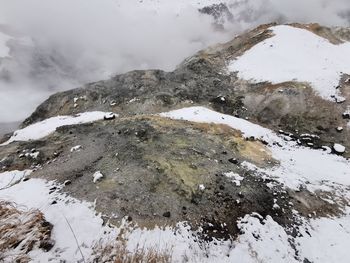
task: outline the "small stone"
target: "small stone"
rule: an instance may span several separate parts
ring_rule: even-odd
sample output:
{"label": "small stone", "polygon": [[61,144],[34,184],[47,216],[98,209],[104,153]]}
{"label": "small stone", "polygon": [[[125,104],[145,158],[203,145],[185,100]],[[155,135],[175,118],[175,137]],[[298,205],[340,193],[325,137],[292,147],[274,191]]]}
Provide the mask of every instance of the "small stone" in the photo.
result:
{"label": "small stone", "polygon": [[167,212],[163,213],[163,217],[170,218],[171,214],[168,210]]}
{"label": "small stone", "polygon": [[40,248],[47,252],[51,250],[55,244],[55,242],[51,240],[44,240],[40,242],[39,248]]}
{"label": "small stone", "polygon": [[64,183],[65,186],[70,185],[72,182],[70,180],[66,180]]}
{"label": "small stone", "polygon": [[112,120],[116,118],[116,115],[115,114],[111,112],[112,113],[105,114],[104,116],[104,120]]}
{"label": "small stone", "polygon": [[337,133],[338,132],[342,132],[343,131],[343,127],[340,126],[336,128]]}
{"label": "small stone", "polygon": [[237,164],[238,164],[238,160],[235,158],[231,158],[228,160],[230,163]]}
{"label": "small stone", "polygon": [[350,112],[344,112],[342,115],[343,119],[350,119]]}

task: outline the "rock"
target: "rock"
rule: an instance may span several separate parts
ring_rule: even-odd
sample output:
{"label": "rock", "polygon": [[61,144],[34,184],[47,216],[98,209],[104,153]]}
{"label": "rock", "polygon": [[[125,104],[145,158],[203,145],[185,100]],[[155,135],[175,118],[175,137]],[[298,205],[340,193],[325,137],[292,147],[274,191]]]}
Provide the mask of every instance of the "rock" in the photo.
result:
{"label": "rock", "polygon": [[205,186],[202,184],[200,184],[199,187],[198,187],[200,191],[204,191],[205,190]]}
{"label": "rock", "polygon": [[77,145],[73,147],[70,149],[70,152],[81,151],[79,150],[83,147],[81,145]]}
{"label": "rock", "polygon": [[170,218],[171,217],[171,213],[168,211],[164,213],[163,212],[163,217]]}
{"label": "rock", "polygon": [[98,171],[94,173],[93,176],[93,182],[96,183],[97,182],[103,178],[103,174],[99,171]]}
{"label": "rock", "polygon": [[350,119],[350,112],[344,112],[342,115],[343,119]]}
{"label": "rock", "polygon": [[64,183],[65,186],[70,185],[72,182],[70,180],[66,180]]}
{"label": "rock", "polygon": [[39,248],[40,248],[47,252],[51,250],[55,244],[56,243],[52,240],[44,240],[40,242]]}
{"label": "rock", "polygon": [[104,116],[104,120],[112,120],[116,118],[116,114],[115,114],[111,112],[112,113],[109,113]]}
{"label": "rock", "polygon": [[336,130],[338,132],[342,132],[343,131],[343,127],[337,127]]}
{"label": "rock", "polygon": [[345,151],[345,147],[343,145],[335,143],[333,146],[333,150],[337,153],[339,154],[343,154]]}
{"label": "rock", "polygon": [[235,158],[230,158],[228,161],[233,164],[238,164],[239,163],[237,159]]}

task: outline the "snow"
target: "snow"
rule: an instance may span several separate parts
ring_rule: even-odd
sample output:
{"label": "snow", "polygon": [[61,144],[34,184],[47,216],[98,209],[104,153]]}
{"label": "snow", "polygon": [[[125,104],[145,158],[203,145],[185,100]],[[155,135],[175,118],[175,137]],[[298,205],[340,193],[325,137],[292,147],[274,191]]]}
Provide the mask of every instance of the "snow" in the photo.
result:
{"label": "snow", "polygon": [[73,146],[70,150],[70,152],[74,152],[79,151],[83,148],[82,147],[81,145],[75,145],[77,146]]}
{"label": "snow", "polygon": [[22,141],[37,140],[49,135],[55,131],[59,127],[66,125],[70,125],[86,123],[95,121],[103,119],[106,113],[104,112],[95,111],[93,112],[86,112],[77,114],[73,116],[58,116],[47,119],[40,122],[35,123],[24,128],[19,130],[15,131],[13,135],[9,140],[4,143],[0,145],[6,145],[12,142],[17,141]]}
{"label": "snow", "polygon": [[246,215],[243,219],[238,222],[237,226],[244,234],[240,236],[234,250],[231,252],[230,257],[241,260],[238,262],[246,262],[244,258],[246,258],[248,253],[251,257],[250,262],[277,262],[275,263],[284,262],[299,262],[294,258],[295,252],[289,245],[288,239],[290,238],[282,227],[271,218],[273,217],[267,216],[264,220],[259,214],[253,214],[251,215]]}
{"label": "snow", "polygon": [[104,119],[107,120],[111,120],[115,118],[116,116],[117,115],[112,112],[109,113],[107,113],[104,115]]}
{"label": "snow", "polygon": [[[139,243],[145,248],[156,248],[162,251],[171,249],[172,253],[172,262],[201,262],[205,263],[218,262],[243,262],[247,263],[264,262],[297,262],[294,258],[294,251],[289,245],[288,238],[290,238],[286,233],[283,228],[279,225],[268,215],[265,220],[258,214],[247,215],[242,219],[238,221],[238,228],[244,233],[239,236],[237,240],[232,242],[228,241],[219,241],[214,239],[217,245],[212,242],[204,245],[199,243],[185,224],[180,223],[175,227],[176,235],[173,234],[174,229],[170,228],[148,230],[136,229],[127,236],[128,244],[128,250],[133,251]],[[260,237],[257,239],[253,236]],[[183,260],[187,257],[187,261]]]}
{"label": "snow", "polygon": [[[0,191],[0,199],[14,202],[23,207],[39,209],[44,215],[47,221],[53,224],[52,238],[55,242],[54,246],[48,253],[36,248],[28,254],[36,262],[81,262],[82,257],[76,243],[77,241],[87,263],[92,259],[93,248],[97,244],[104,245],[114,241],[118,233],[123,232],[126,238],[128,250],[155,248],[159,251],[172,251],[172,262],[182,262],[186,256],[192,262],[231,262],[239,259],[243,262],[255,262],[255,257],[273,262],[279,262],[283,259],[289,259],[289,248],[285,233],[281,227],[269,217],[258,220],[255,215],[247,216],[239,222],[240,229],[245,232],[232,246],[230,241],[217,241],[217,246],[213,242],[205,245],[206,250],[197,242],[197,238],[185,223],[178,223],[175,228],[167,227],[161,229],[157,227],[151,230],[135,228],[126,233],[124,227],[113,229],[102,226],[103,220],[93,211],[91,203],[82,202],[56,191],[50,194],[50,189],[58,184],[40,179],[31,179],[19,183],[9,188]],[[253,233],[260,235],[261,240],[255,240]],[[275,253],[270,253],[273,246]],[[254,249],[254,256],[249,252]],[[54,200],[57,204],[51,204]],[[230,255],[224,257],[221,255]]]}
{"label": "snow", "polygon": [[[7,200],[29,208],[37,208],[44,213],[46,219],[54,225],[52,236],[56,243],[54,247],[48,253],[38,249],[29,252],[34,262],[75,262],[83,260],[72,232],[71,227],[86,261],[91,263],[93,248],[97,243],[104,245],[114,241],[117,234],[123,232],[125,236],[128,250],[155,248],[159,251],[172,250],[172,262],[183,262],[186,257],[189,262],[282,262],[303,262],[305,257],[311,262],[346,262],[350,255],[349,247],[350,233],[350,208],[342,217],[320,218],[316,219],[308,218],[303,218],[298,230],[303,234],[295,238],[291,236],[270,216],[263,217],[256,213],[246,215],[237,221],[237,226],[241,233],[234,241],[219,241],[214,239],[211,243],[201,244],[196,236],[185,222],[179,222],[175,227],[155,228],[150,230],[133,227],[128,233],[121,227],[112,229],[102,226],[103,221],[100,216],[96,214],[91,203],[80,201],[58,191],[50,194],[50,190],[53,186],[62,187],[53,182],[33,178],[27,181],[20,180],[30,174],[31,170],[0,173],[0,186],[10,186],[0,191],[0,200]],[[270,130],[245,120],[222,114],[206,108],[197,106],[159,114],[160,116],[197,122],[224,124],[241,131],[244,136],[249,137],[263,138],[269,143],[267,147],[279,164],[271,168],[259,168],[250,163],[242,162],[243,166],[250,170],[255,170],[257,176],[270,177],[292,189],[299,189],[300,185],[305,185],[310,191],[323,190],[330,191],[334,190],[333,186],[343,186],[347,189],[350,184],[350,162],[343,157],[322,151],[298,146],[294,141],[285,141],[278,135]],[[239,187],[245,178],[234,172],[229,172],[224,175],[231,179]],[[104,176],[99,170],[92,175],[94,184]],[[205,185],[199,184],[198,189],[202,191],[206,189]],[[273,208],[280,209],[275,198]],[[79,148],[79,144],[70,149]],[[313,136],[305,134],[304,138]],[[296,210],[294,216],[299,217]],[[52,205],[53,200],[58,203]],[[279,146],[273,143],[278,142]],[[103,118],[104,114],[99,115]]]}
{"label": "snow", "polygon": [[0,33],[0,58],[8,57],[9,55],[10,50],[8,46],[7,47],[7,42],[11,39],[13,38],[1,32]]}
{"label": "snow", "polygon": [[[288,142],[283,140],[276,134],[272,131],[250,122],[232,116],[219,113],[203,107],[193,107],[185,108],[160,114],[160,116],[197,122],[224,124],[241,131],[245,137],[253,136],[256,138],[262,138],[269,143],[268,147],[272,154],[272,157],[279,161],[280,164],[271,168],[262,169],[257,167],[252,164],[245,162],[242,164],[248,169],[254,170],[264,176],[266,175],[292,189],[297,190],[303,185],[313,191],[320,188],[325,189],[326,182],[339,184],[346,186],[350,186],[350,161],[338,156],[319,150],[312,149],[299,146],[294,142]],[[273,143],[278,141],[279,146]],[[304,134],[304,136],[313,136]]]}
{"label": "snow", "polygon": [[333,149],[338,153],[344,153],[345,151],[345,147],[343,145],[336,143],[333,145]]}
{"label": "snow", "polygon": [[[32,179],[16,184],[9,188],[0,191],[0,200],[5,200],[17,203],[18,205],[30,208],[37,208],[43,213],[47,221],[54,225],[52,234],[52,238],[56,241],[54,247],[48,252],[38,249],[32,251],[29,255],[36,260],[33,262],[76,262],[82,259],[74,237],[69,225],[71,226],[78,241],[79,246],[85,258],[88,258],[92,252],[92,248],[97,240],[104,237],[104,231],[112,234],[111,230],[101,226],[103,222],[100,217],[96,216],[94,211],[91,208],[91,204],[86,202],[81,202],[75,199],[56,192],[50,194],[50,188],[56,186],[53,182],[49,182],[39,179]],[[55,200],[56,204],[51,204]]]}
{"label": "snow", "polygon": [[[308,223],[307,228],[305,227],[301,230],[303,236],[296,239],[297,248],[300,252],[300,256],[307,258],[311,262],[348,262],[350,257],[350,250],[348,249],[350,244],[350,211],[347,211],[346,215],[339,218],[325,218],[313,219]],[[306,228],[309,231],[306,234]]]}
{"label": "snow", "polygon": [[231,181],[237,185],[235,186],[239,186],[241,185],[241,181],[243,181],[244,177],[243,177],[238,174],[231,172],[227,173],[224,174],[224,175],[229,178],[234,180]]}
{"label": "snow", "polygon": [[267,140],[275,140],[279,141],[279,137],[269,130],[260,126],[239,118],[228,115],[222,114],[200,106],[195,106],[193,107],[184,108],[164,113],[159,113],[160,116],[169,118],[174,119],[178,119],[197,122],[211,123],[220,124],[225,124],[233,128],[242,132],[245,137],[250,137],[261,138]]}
{"label": "snow", "polygon": [[338,86],[342,72],[350,73],[350,65],[347,60],[350,56],[350,41],[337,45],[332,44],[328,40],[317,35],[307,30],[285,25],[271,27],[274,36],[263,41],[254,46],[240,57],[230,63],[228,67],[229,71],[234,72],[238,72],[238,76],[243,79],[259,82],[268,81],[275,84],[290,81],[309,82],[319,95],[325,99],[332,100],[331,96],[341,96],[335,88]]}
{"label": "snow", "polygon": [[98,171],[94,173],[93,176],[93,183],[95,183],[102,179],[103,178],[103,174],[99,171]]}
{"label": "snow", "polygon": [[21,180],[27,176],[29,176],[32,171],[31,170],[27,170],[21,171],[16,170],[12,171],[8,171],[1,173],[0,174],[0,190],[11,186],[17,183]]}

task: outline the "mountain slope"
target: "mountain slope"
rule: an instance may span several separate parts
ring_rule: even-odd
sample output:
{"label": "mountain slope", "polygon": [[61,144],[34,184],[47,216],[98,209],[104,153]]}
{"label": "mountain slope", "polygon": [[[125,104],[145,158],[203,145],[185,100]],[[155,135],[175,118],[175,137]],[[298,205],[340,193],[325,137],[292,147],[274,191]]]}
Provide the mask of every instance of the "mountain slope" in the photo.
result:
{"label": "mountain slope", "polygon": [[[171,73],[158,70],[134,71],[76,89],[56,94],[43,103],[22,125],[21,129],[3,138],[1,148],[0,199],[40,210],[53,229],[44,239],[51,245],[43,247],[36,242],[30,251],[21,250],[26,244],[21,242],[14,248],[3,245],[2,256],[7,261],[26,255],[39,262],[52,260],[113,262],[122,257],[152,250],[166,262],[230,262],[237,260],[244,262],[347,262],[350,238],[349,207],[350,163],[348,159],[350,146],[348,116],[350,96],[349,70],[338,56],[350,55],[347,47],[350,30],[326,28],[316,25],[262,25],[226,43],[208,48],[187,59]],[[318,82],[320,76],[329,81]],[[319,74],[322,69],[331,74]],[[326,59],[330,62],[319,67]],[[19,214],[27,212],[17,209]]]}

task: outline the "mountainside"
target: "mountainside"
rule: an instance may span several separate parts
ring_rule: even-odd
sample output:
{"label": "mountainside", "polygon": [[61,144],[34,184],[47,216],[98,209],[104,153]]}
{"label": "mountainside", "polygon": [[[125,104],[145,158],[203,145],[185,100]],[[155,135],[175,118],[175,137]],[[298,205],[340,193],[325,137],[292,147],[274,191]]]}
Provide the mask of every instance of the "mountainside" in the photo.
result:
{"label": "mountainside", "polygon": [[[350,240],[350,63],[350,28],[328,28],[315,24],[293,24],[289,25],[267,24],[245,33],[226,43],[210,47],[188,58],[172,72],[157,70],[138,70],[53,95],[40,105],[21,125],[20,129],[2,138],[0,149],[0,234],[0,260],[26,262],[31,259],[37,262],[143,262],[179,262],[340,262],[348,262]],[[214,15],[216,10],[201,10]],[[218,11],[225,12],[225,8],[218,6]]]}

